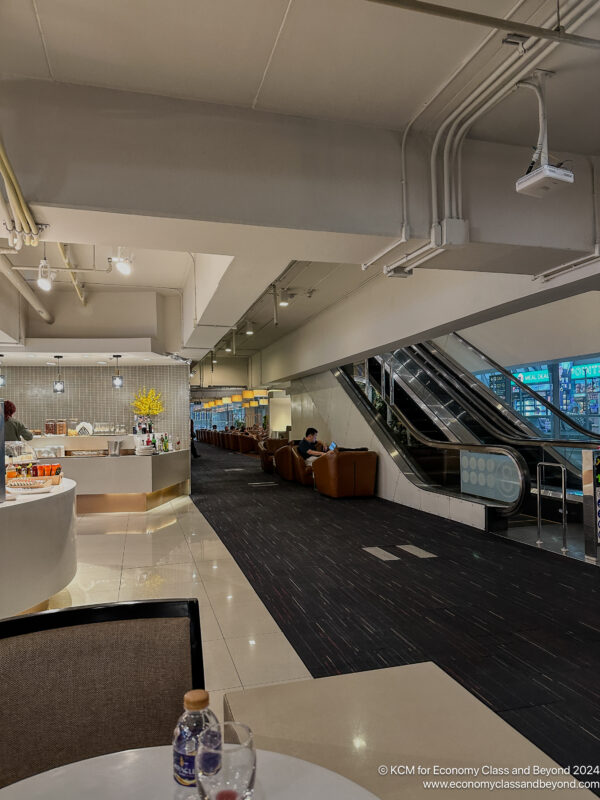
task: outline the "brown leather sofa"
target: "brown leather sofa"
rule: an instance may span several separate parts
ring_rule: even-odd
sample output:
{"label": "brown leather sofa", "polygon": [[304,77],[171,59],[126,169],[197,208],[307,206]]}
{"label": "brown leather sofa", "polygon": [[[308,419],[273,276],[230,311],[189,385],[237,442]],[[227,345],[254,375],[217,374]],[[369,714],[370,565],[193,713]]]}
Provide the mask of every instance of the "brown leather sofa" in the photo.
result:
{"label": "brown leather sofa", "polygon": [[258,452],[260,456],[262,470],[268,473],[272,473],[275,468],[275,461],[274,457],[277,452],[288,444],[285,440],[272,438],[268,438],[258,442]]}
{"label": "brown leather sofa", "polygon": [[372,496],[375,492],[375,486],[377,462],[377,453],[370,451],[334,451],[314,461],[312,466],[315,487],[322,494],[335,498],[357,496]]}

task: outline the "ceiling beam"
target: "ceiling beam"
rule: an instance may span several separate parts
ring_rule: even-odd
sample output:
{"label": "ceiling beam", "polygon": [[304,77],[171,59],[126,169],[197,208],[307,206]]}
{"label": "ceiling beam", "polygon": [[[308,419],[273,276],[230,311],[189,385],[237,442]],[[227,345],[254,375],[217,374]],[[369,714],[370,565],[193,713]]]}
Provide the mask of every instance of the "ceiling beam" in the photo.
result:
{"label": "ceiling beam", "polygon": [[590,38],[568,33],[561,29],[549,29],[510,20],[444,6],[418,0],[368,0],[368,2],[382,4],[411,11],[473,24],[510,33],[517,33],[528,37],[546,39],[556,42],[596,49],[600,49],[600,40]]}

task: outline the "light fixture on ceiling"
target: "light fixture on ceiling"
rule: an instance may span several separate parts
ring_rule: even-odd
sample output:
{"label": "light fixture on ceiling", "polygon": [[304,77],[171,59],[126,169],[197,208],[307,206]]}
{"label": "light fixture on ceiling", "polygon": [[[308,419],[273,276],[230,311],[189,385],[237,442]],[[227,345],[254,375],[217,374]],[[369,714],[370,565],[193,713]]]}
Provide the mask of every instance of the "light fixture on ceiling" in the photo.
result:
{"label": "light fixture on ceiling", "polygon": [[229,353],[232,352],[232,348],[230,344],[227,344],[225,348],[225,352]]}
{"label": "light fixture on ceiling", "polygon": [[280,292],[279,305],[279,306],[284,307],[290,306],[289,305],[289,296],[287,290],[282,289]]}
{"label": "light fixture on ceiling", "polygon": [[6,386],[6,375],[1,372],[2,366],[2,360],[4,357],[4,355],[0,353],[0,387],[2,387]]}
{"label": "light fixture on ceiling", "polygon": [[43,256],[39,263],[38,272],[37,284],[40,289],[48,293],[52,289],[53,283],[56,277],[56,272],[52,270],[46,257],[46,245],[44,242]]}
{"label": "light fixture on ceiling", "polygon": [[130,275],[132,271],[132,266],[134,258],[134,254],[127,251],[126,247],[119,246],[117,249],[117,257],[109,258],[109,262],[116,267],[117,271],[126,276]]}
{"label": "light fixture on ceiling", "polygon": [[56,378],[53,383],[53,393],[65,393],[65,383],[61,376],[60,365],[60,360],[64,357],[61,355],[55,355],[56,365],[57,369],[57,373]]}
{"label": "light fixture on ceiling", "polygon": [[112,356],[116,361],[116,373],[112,377],[112,387],[115,389],[122,389],[124,381],[122,376],[120,375],[119,366],[119,359],[123,356],[116,354]]}
{"label": "light fixture on ceiling", "polygon": [[246,332],[245,330],[246,335],[253,335],[254,333],[254,327],[251,321],[247,319],[246,324]]}

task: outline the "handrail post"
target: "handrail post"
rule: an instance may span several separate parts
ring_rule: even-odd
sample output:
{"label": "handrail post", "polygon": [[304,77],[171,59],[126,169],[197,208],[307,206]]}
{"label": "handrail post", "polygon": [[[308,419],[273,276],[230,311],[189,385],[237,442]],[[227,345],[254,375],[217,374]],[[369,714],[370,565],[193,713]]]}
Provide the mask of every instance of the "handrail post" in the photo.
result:
{"label": "handrail post", "polygon": [[567,536],[567,471],[565,466],[552,462],[546,462],[542,461],[537,464],[537,539],[536,544],[540,547],[543,543],[541,536],[541,507],[542,485],[542,478],[545,467],[549,466],[561,469],[561,491],[562,513],[562,544],[561,551],[563,555],[568,555]]}
{"label": "handrail post", "polygon": [[544,465],[544,462],[538,462],[536,471],[537,493],[537,539],[536,544],[540,547],[543,543],[541,536],[541,497],[542,475],[542,469]]}
{"label": "handrail post", "polygon": [[566,469],[564,465],[561,465],[562,489],[562,516],[563,538],[563,544],[561,551],[565,556],[568,552],[567,541],[567,519],[566,496],[566,490],[567,492],[566,484],[567,478],[566,473]]}

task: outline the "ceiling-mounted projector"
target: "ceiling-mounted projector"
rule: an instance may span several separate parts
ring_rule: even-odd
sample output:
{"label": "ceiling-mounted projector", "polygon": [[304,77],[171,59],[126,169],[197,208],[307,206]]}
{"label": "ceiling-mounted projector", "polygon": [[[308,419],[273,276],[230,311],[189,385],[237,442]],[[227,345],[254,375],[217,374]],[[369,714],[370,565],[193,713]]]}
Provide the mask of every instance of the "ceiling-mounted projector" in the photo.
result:
{"label": "ceiling-mounted projector", "polygon": [[516,183],[516,192],[534,197],[541,198],[553,191],[568,184],[574,184],[574,175],[572,171],[549,165],[544,165],[518,179]]}

